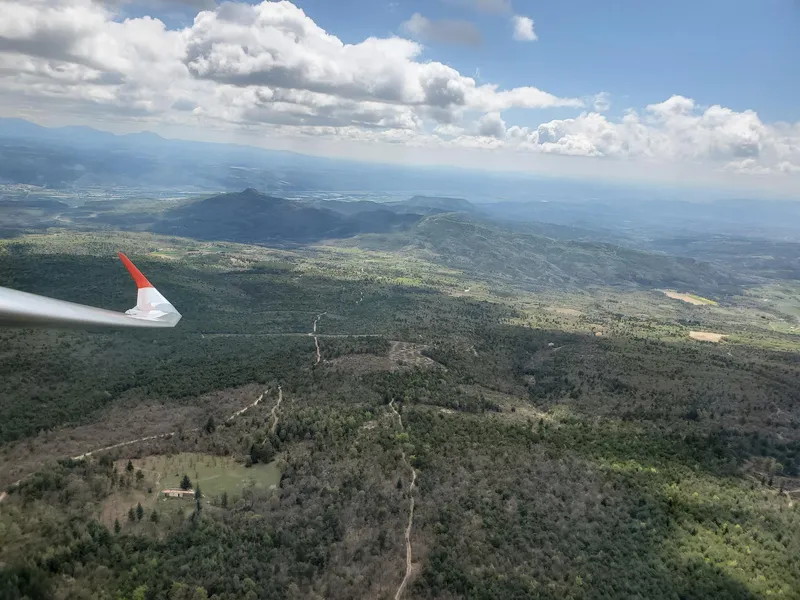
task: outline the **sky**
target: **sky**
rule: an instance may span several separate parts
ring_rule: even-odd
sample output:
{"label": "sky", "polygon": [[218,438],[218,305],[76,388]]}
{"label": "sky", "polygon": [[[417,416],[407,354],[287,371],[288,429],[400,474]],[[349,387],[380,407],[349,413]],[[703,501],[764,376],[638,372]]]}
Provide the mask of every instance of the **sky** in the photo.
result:
{"label": "sky", "polygon": [[737,187],[800,195],[800,0],[673,0],[667,4],[632,0],[406,0],[300,0],[276,2],[222,2],[203,0],[0,0],[0,116],[25,118],[49,126],[81,124],[119,133],[150,130],[168,137],[240,143],[363,160],[507,170],[622,181]]}

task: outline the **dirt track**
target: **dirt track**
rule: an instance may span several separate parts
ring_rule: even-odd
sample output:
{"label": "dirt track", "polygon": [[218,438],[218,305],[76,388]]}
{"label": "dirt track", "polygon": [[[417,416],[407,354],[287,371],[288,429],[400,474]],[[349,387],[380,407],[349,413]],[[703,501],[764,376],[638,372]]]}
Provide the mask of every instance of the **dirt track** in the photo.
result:
{"label": "dirt track", "polygon": [[308,335],[313,335],[316,348],[316,360],[315,364],[319,364],[321,361],[321,354],[320,347],[318,339],[317,331],[317,327],[319,320],[328,312],[324,312],[318,316],[314,319],[312,332]]}
{"label": "dirt track", "polygon": [[[83,460],[97,453],[106,451],[126,446],[145,441],[170,437],[178,433],[173,431],[165,433],[151,436],[143,437],[100,448],[72,457],[72,460]],[[257,406],[264,396],[264,391],[255,401],[234,413],[227,418],[225,422],[229,421],[242,414],[251,408]],[[279,404],[282,399],[282,392],[279,386],[279,401],[273,409],[273,415]],[[4,491],[0,493],[0,504],[6,499],[7,493]],[[200,428],[194,428],[186,431],[198,431]],[[11,485],[17,485],[23,480],[21,479]],[[273,427],[277,426],[277,417],[273,425]]]}
{"label": "dirt track", "polygon": [[[405,451],[402,451],[402,458],[404,462],[412,472],[412,478],[408,489],[409,497],[409,517],[407,526],[405,531],[406,549],[406,568],[404,577],[397,590],[394,598],[397,600],[401,598],[404,591],[413,572],[411,534],[413,526],[415,500],[413,494],[416,482],[417,474],[416,470],[411,466],[406,457]],[[394,406],[392,401],[388,404],[397,417],[401,431],[405,431],[401,416]]]}
{"label": "dirt track", "polygon": [[271,411],[271,415],[273,419],[273,422],[270,429],[270,433],[274,435],[278,422],[277,409],[279,408],[283,398],[282,388],[279,384],[278,389],[278,399],[275,405]]}

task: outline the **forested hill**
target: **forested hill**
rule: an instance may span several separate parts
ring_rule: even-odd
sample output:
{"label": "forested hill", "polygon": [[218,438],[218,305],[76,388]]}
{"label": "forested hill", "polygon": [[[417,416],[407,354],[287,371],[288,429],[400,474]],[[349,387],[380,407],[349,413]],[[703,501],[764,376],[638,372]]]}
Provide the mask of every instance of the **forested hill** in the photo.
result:
{"label": "forested hill", "polygon": [[405,227],[418,221],[421,215],[411,214],[397,214],[388,210],[378,210],[361,212],[351,215],[340,214],[333,211],[263,194],[251,188],[238,193],[222,194],[182,206],[166,212],[163,219],[154,224],[153,230],[157,232],[209,240],[222,240],[249,243],[284,242],[309,242],[327,238],[347,237],[364,232],[386,232]]}
{"label": "forested hill", "polygon": [[409,231],[386,236],[363,236],[343,243],[378,250],[396,250],[402,248],[449,266],[486,277],[505,279],[517,285],[538,287],[553,286],[614,285],[638,285],[648,287],[668,286],[724,293],[735,290],[741,281],[735,275],[698,260],[642,251],[605,243],[556,239],[542,235],[513,231],[495,223],[479,220],[464,214],[446,213],[425,217]]}

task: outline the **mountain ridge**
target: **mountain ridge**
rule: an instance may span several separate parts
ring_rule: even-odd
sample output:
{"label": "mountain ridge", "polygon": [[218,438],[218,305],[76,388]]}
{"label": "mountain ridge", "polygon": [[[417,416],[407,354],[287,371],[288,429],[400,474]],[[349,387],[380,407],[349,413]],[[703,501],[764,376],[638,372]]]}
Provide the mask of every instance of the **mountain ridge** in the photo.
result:
{"label": "mountain ridge", "polygon": [[327,238],[347,237],[366,232],[385,233],[408,226],[419,219],[420,215],[398,214],[388,210],[366,211],[347,216],[330,210],[264,194],[251,187],[241,192],[222,194],[186,204],[166,212],[153,228],[155,232],[204,239],[220,239],[245,243],[289,242],[293,243],[312,242]]}
{"label": "mountain ridge", "polygon": [[649,288],[672,286],[723,294],[738,289],[741,280],[726,271],[696,259],[666,255],[620,246],[606,242],[559,239],[538,234],[515,231],[494,223],[461,213],[441,213],[423,218],[406,231],[384,236],[367,234],[340,241],[340,245],[354,245],[373,250],[403,250],[472,274],[534,289],[553,287],[583,287],[589,285],[636,286]]}

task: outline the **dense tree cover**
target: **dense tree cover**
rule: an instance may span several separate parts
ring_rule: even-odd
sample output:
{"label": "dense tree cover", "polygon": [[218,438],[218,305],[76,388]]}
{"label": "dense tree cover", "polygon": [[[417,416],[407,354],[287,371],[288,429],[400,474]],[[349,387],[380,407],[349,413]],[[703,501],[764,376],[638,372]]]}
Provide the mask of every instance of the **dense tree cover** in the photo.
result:
{"label": "dense tree cover", "polygon": [[[431,535],[435,541],[425,571],[415,587],[420,596],[435,596],[445,592],[477,597],[639,597],[748,598],[763,594],[786,595],[800,583],[799,539],[800,513],[783,498],[734,476],[711,475],[721,465],[701,447],[676,449],[674,459],[666,450],[680,441],[662,439],[655,430],[643,436],[635,427],[599,428],[576,419],[530,426],[431,413],[427,410],[407,409],[404,414],[421,470],[419,508],[420,535]],[[484,557],[493,556],[488,567]],[[630,450],[640,448],[640,457]]]}
{"label": "dense tree cover", "polygon": [[[121,400],[148,398],[185,402],[199,394],[253,382],[303,380],[314,361],[314,344],[308,337],[315,316],[335,306],[319,323],[320,333],[367,333],[386,337],[322,338],[328,359],[345,354],[385,353],[390,338],[416,339],[433,330],[445,330],[459,319],[466,328],[490,315],[507,313],[491,305],[437,297],[429,292],[379,284],[366,284],[307,277],[299,283],[293,273],[265,275],[244,270],[220,270],[160,262],[156,266],[135,256],[140,267],[184,315],[180,327],[169,331],[112,331],[90,332],[13,330],[0,332],[0,407],[5,417],[0,424],[0,442],[17,439],[54,426],[84,422],[102,409]],[[124,270],[112,258],[50,252],[19,242],[0,247],[0,284],[78,302],[95,303],[102,297],[104,307],[125,311],[132,304],[134,289]],[[97,244],[80,250],[97,253],[111,249],[112,244]],[[369,303],[355,303],[362,293],[372,294]]]}
{"label": "dense tree cover", "polygon": [[[800,512],[779,489],[799,487],[800,432],[792,416],[800,375],[800,363],[794,354],[741,346],[726,348],[632,336],[606,338],[549,328],[520,327],[514,308],[376,281],[337,280],[295,273],[293,267],[236,269],[227,258],[199,256],[175,264],[158,262],[168,272],[166,296],[187,306],[187,327],[167,339],[150,334],[2,333],[0,407],[10,418],[0,424],[0,439],[20,438],[46,426],[94,419],[106,405],[157,396],[178,406],[206,392],[254,381],[272,386],[261,403],[231,421],[203,416],[197,428],[144,446],[118,449],[119,473],[107,456],[52,465],[22,481],[0,507],[0,589],[8,598],[229,599],[393,597],[404,573],[409,474],[402,452],[417,471],[412,539],[415,575],[405,597],[434,598],[791,598],[800,585]],[[104,522],[101,516],[121,490],[137,489],[136,468],[125,469],[130,456],[188,451],[233,455],[252,464],[276,461],[282,475],[276,490],[251,488],[212,495],[204,484],[199,499],[138,510],[136,499]],[[439,368],[346,372],[325,361],[342,356],[387,355],[392,339],[418,343]],[[56,273],[99,267],[108,277],[117,267],[89,255],[85,260],[55,252],[43,265],[59,295],[74,292]],[[0,257],[0,276],[43,281],[31,270],[38,260],[24,246]],[[316,365],[311,322],[325,311],[318,324],[323,361]],[[117,285],[90,278],[96,293]],[[379,337],[323,337],[339,333],[383,334]],[[390,400],[402,415],[405,432],[399,432]],[[211,315],[201,328],[192,311]],[[284,399],[273,415],[279,382]],[[159,365],[146,369],[139,354]],[[231,305],[220,311],[215,295]]]}

